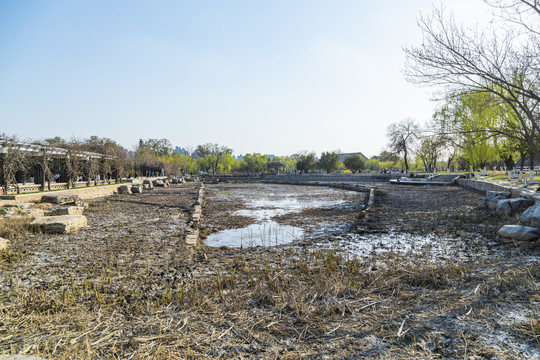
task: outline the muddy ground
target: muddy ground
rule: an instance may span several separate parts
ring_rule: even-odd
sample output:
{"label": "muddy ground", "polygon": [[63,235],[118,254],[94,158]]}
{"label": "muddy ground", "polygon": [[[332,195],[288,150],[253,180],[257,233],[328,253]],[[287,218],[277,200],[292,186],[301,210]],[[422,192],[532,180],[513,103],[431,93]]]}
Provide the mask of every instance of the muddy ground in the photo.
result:
{"label": "muddy ground", "polygon": [[[478,193],[456,187],[419,188],[375,183],[362,185],[376,189],[375,205],[365,211],[354,205],[362,202],[364,194],[342,191],[345,207],[310,209],[274,219],[278,222],[312,228],[328,219],[343,224],[339,232],[307,238],[300,242],[276,247],[234,248],[189,248],[183,244],[183,233],[199,184],[180,185],[136,195],[119,195],[92,202],[86,212],[89,228],[67,235],[32,234],[24,221],[1,221],[0,231],[12,237],[9,249],[1,254],[0,295],[0,354],[37,354],[46,358],[281,359],[447,358],[496,359],[540,358],[540,289],[540,252],[536,247],[502,243],[494,233],[503,223],[517,223],[517,218],[502,219],[476,206]],[[435,257],[425,248],[422,252],[397,249],[356,257],[340,250],[341,240],[376,239],[383,243],[386,235],[395,233],[455,241],[466,257]],[[254,220],[233,214],[245,204],[226,196],[226,187],[208,186],[201,228],[203,237],[217,231],[246,226]],[[17,232],[2,230],[2,226],[16,228]]]}

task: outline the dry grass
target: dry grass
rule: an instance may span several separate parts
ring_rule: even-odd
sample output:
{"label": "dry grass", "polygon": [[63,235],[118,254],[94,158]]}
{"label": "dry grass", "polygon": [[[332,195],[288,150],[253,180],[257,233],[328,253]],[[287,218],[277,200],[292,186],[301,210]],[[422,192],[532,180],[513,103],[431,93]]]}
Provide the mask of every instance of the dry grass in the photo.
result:
{"label": "dry grass", "polygon": [[479,339],[479,334],[462,333],[456,317],[470,317],[472,321],[492,323],[495,308],[507,302],[530,305],[530,326],[513,329],[512,337],[539,341],[538,306],[538,263],[511,267],[501,272],[494,270],[492,264],[461,264],[450,261],[438,263],[424,257],[411,258],[398,254],[388,254],[377,259],[363,260],[345,257],[333,250],[307,251],[290,248],[239,252],[216,252],[207,254],[208,262],[193,265],[191,275],[167,278],[157,287],[151,281],[112,267],[92,272],[81,272],[57,283],[25,284],[20,278],[10,278],[8,283],[3,283],[3,300],[0,306],[0,353],[30,353],[49,358],[229,358],[241,355],[249,358],[331,358],[356,354],[359,358],[448,357],[497,353],[490,344]]}
{"label": "dry grass", "polygon": [[[238,249],[199,249],[193,262],[178,261],[185,249],[181,244],[169,240],[156,243],[152,240],[135,242],[129,235],[118,234],[102,241],[98,238],[89,246],[62,252],[59,246],[73,246],[68,240],[62,245],[60,238],[28,233],[28,224],[19,219],[0,223],[0,233],[13,240],[9,251],[26,256],[2,256],[2,272],[0,276],[0,354],[31,354],[53,359],[320,359],[390,359],[491,358],[506,359],[527,358],[540,352],[540,261],[529,254],[502,253],[502,257],[464,262],[436,259],[427,254],[388,253],[361,259],[345,255],[338,249],[315,250],[304,247],[290,247]],[[445,221],[456,224],[457,229],[448,231],[464,231],[485,222],[485,216],[465,214],[446,216]],[[40,246],[52,249],[51,254],[63,257],[47,266],[33,267],[45,257],[29,250]],[[110,212],[114,204],[101,202],[91,205],[91,213]],[[418,226],[417,232],[434,230]]]}

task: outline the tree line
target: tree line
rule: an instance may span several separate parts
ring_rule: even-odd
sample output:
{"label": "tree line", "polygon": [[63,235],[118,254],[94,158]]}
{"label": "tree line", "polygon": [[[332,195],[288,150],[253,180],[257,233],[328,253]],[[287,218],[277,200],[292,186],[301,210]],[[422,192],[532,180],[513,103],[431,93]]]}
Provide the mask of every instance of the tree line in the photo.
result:
{"label": "tree line", "polygon": [[[118,180],[125,177],[150,176],[175,176],[201,174],[227,174],[240,173],[254,175],[265,173],[301,172],[305,173],[320,170],[328,173],[347,169],[353,173],[365,169],[366,164],[360,155],[347,156],[342,163],[339,151],[325,152],[317,159],[314,152],[303,151],[290,156],[271,156],[267,154],[251,153],[235,158],[232,149],[226,146],[212,143],[202,144],[182,154],[173,151],[173,147],[169,139],[140,139],[136,147],[131,152],[112,139],[93,136],[87,139],[73,139],[67,140],[60,137],[48,138],[43,140],[26,142],[35,145],[39,145],[40,153],[25,154],[20,149],[18,139],[0,133],[0,138],[4,152],[0,160],[0,179],[4,186],[14,186],[25,181],[24,175],[39,169],[38,173],[43,175],[39,181],[50,188],[50,183],[54,181],[67,182],[70,188],[76,182],[84,181],[97,183],[97,179],[109,182]],[[60,155],[53,155],[58,148],[66,150]]]}

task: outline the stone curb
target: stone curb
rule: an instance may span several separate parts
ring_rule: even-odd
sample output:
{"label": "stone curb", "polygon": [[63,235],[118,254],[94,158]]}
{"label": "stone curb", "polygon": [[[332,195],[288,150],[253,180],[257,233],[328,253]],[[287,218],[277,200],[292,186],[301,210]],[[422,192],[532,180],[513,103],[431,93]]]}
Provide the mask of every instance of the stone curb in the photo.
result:
{"label": "stone curb", "polygon": [[186,229],[186,233],[185,240],[186,244],[192,246],[197,246],[199,243],[199,230],[200,222],[202,215],[202,207],[204,202],[204,198],[205,190],[204,183],[201,182],[201,187],[199,188],[197,200],[196,201],[192,208],[190,220]]}

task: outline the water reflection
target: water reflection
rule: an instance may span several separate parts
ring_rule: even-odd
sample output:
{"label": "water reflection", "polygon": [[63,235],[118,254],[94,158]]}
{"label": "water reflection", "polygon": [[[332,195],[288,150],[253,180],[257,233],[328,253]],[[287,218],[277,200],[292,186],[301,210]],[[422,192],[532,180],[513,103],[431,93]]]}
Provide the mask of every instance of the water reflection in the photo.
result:
{"label": "water reflection", "polygon": [[218,198],[224,196],[241,198],[246,207],[233,213],[233,215],[245,216],[255,219],[256,223],[243,228],[225,230],[209,235],[205,241],[206,246],[217,247],[221,246],[236,247],[271,246],[286,244],[304,238],[305,232],[303,228],[287,225],[282,225],[273,220],[274,217],[290,213],[300,212],[307,208],[325,208],[337,206],[345,202],[340,198],[332,198],[331,194],[342,196],[342,192],[328,188],[317,188],[258,184],[253,186],[231,187],[219,193]]}

